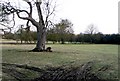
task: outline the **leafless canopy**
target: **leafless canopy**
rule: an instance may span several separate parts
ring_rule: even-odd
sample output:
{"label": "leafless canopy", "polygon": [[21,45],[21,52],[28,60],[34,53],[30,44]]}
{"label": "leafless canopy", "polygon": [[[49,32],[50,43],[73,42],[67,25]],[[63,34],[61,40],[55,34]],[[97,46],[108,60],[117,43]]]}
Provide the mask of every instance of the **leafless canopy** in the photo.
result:
{"label": "leafless canopy", "polygon": [[[37,0],[36,1],[34,0],[22,0],[25,1],[29,6],[29,11],[24,9],[23,10],[15,6],[14,6],[9,2],[2,2],[0,3],[1,7],[1,11],[2,11],[0,15],[1,18],[2,16],[1,21],[2,22],[6,20],[5,16],[10,15],[12,14],[13,16],[12,21],[14,22],[12,27],[11,27],[7,25],[4,24],[6,23],[0,23],[2,25],[8,28],[9,29],[14,27],[15,26],[15,22],[14,17],[15,19],[15,14],[17,14],[17,15],[20,19],[27,20],[26,26],[29,26],[30,21],[34,26],[38,27],[40,25],[37,23],[42,23],[43,26],[44,24],[46,28],[50,26],[49,25],[53,24],[50,19],[50,16],[53,15],[54,15],[55,10],[56,6],[56,2],[54,2],[54,7],[52,4],[53,0],[43,0],[42,5],[43,3],[42,11],[40,7],[41,6],[41,2],[37,2]],[[33,18],[33,7],[36,6],[39,19],[39,21],[35,21],[37,20]],[[27,15],[25,16],[21,15],[21,13],[23,13]],[[45,16],[43,20],[43,15],[40,14],[44,13],[44,17]]]}
{"label": "leafless canopy", "polygon": [[90,24],[87,28],[85,32],[87,34],[94,34],[98,32],[98,31],[97,27],[93,24]]}

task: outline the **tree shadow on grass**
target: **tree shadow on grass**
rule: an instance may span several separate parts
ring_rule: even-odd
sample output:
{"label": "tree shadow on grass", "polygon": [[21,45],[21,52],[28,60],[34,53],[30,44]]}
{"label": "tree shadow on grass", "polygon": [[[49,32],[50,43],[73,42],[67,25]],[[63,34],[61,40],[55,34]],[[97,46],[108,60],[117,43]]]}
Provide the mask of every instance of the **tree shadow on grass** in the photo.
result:
{"label": "tree shadow on grass", "polygon": [[[98,77],[96,73],[92,72],[93,62],[88,62],[85,64],[83,64],[77,67],[73,67],[69,66],[70,67],[66,66],[68,67],[64,66],[54,67],[46,67],[46,69],[39,69],[41,68],[26,65],[10,64],[6,63],[2,63],[2,70],[3,68],[2,72],[15,78],[15,80],[8,80],[5,78],[2,79],[2,81],[119,81],[117,80],[104,80],[99,77],[99,75]],[[32,71],[32,73],[36,72],[40,75],[39,76],[30,78],[26,78],[29,76],[27,75],[26,75],[20,71],[17,69],[24,69],[24,71],[28,70]],[[103,67],[98,69],[98,73],[100,71],[104,71],[108,70],[109,67],[107,66],[103,66]],[[3,76],[4,78],[4,75]]]}

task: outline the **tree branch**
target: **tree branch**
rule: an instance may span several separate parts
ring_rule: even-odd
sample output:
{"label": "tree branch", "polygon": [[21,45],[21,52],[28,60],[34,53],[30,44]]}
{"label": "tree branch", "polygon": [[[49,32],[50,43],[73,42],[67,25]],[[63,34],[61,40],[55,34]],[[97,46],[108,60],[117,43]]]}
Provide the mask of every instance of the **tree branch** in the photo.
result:
{"label": "tree branch", "polygon": [[[30,12],[29,15],[30,13],[29,17],[32,17],[32,6],[31,2],[26,2],[29,4],[30,8]],[[26,24],[27,27],[29,27],[29,19]]]}
{"label": "tree branch", "polygon": [[19,13],[18,11],[17,14],[19,18],[24,20],[28,20],[27,24],[28,24],[30,20],[32,24],[37,27],[39,26],[38,22],[36,22],[33,18],[29,17],[21,17]]}
{"label": "tree branch", "polygon": [[45,25],[44,22],[41,9],[40,4],[42,3],[38,2],[35,2],[36,4],[37,9],[39,18],[39,23],[41,23],[41,25],[45,26],[43,25]]}
{"label": "tree branch", "polygon": [[28,16],[32,17],[32,6],[31,2],[26,2],[29,4],[30,8],[30,14],[29,12],[30,15]]}
{"label": "tree branch", "polygon": [[47,28],[49,24],[50,21],[49,18],[55,11],[56,5],[56,1],[54,7],[52,8],[52,12],[51,10],[50,6],[51,7],[52,0],[50,3],[50,0],[49,0],[43,4],[45,4],[46,17],[45,22],[45,27]]}
{"label": "tree branch", "polygon": [[[29,4],[30,8],[30,12],[29,12],[25,10],[23,10],[17,9],[10,5],[10,3],[7,3],[2,6],[2,10],[3,8],[4,14],[10,15],[8,14],[16,13],[19,18],[24,20],[28,20],[27,24],[28,24],[30,20],[31,22],[31,23],[37,27],[39,26],[38,22],[35,21],[32,17],[32,6],[31,2],[26,2]],[[29,17],[24,17],[19,14],[25,12],[28,16]]]}
{"label": "tree branch", "polygon": [[10,27],[7,25],[0,23],[0,25],[5,26],[3,27],[8,27],[6,28],[2,29],[4,28],[0,29],[0,30],[4,31],[9,29],[10,34],[13,27]]}

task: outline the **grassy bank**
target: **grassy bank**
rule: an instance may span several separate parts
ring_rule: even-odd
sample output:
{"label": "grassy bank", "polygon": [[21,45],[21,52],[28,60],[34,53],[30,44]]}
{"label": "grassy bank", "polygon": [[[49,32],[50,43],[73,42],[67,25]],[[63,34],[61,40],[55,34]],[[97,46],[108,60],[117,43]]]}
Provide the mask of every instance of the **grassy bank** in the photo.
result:
{"label": "grassy bank", "polygon": [[99,73],[100,77],[111,79],[113,79],[117,77],[118,67],[118,46],[116,45],[109,45],[101,44],[103,45],[91,44],[87,44],[73,45],[75,44],[69,45],[61,45],[57,44],[59,45],[46,45],[52,47],[53,52],[27,52],[36,46],[32,45],[2,45],[2,58],[3,63],[16,64],[21,64],[31,66],[42,68],[48,67],[57,67],[65,65],[66,66],[71,66],[71,65],[75,67],[76,65],[76,67],[82,64],[89,62],[94,62],[93,68],[94,72],[98,69],[102,67],[103,66],[107,66],[109,69],[107,71]]}

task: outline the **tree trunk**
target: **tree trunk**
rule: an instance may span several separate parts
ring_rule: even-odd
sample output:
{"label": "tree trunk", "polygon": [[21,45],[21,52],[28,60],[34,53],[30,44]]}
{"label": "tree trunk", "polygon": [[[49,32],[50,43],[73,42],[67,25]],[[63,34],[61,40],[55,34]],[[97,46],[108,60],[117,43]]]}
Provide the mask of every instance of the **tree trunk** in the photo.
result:
{"label": "tree trunk", "polygon": [[41,27],[38,27],[37,30],[37,40],[36,47],[31,51],[40,52],[45,51],[45,47],[46,37],[46,29],[43,27],[45,26]]}
{"label": "tree trunk", "polygon": [[61,38],[61,44],[65,44],[65,42],[63,38]]}
{"label": "tree trunk", "polygon": [[22,45],[23,41],[21,38],[21,43]]}
{"label": "tree trunk", "polygon": [[36,2],[37,12],[38,10],[39,21],[37,25],[36,26],[36,22],[35,24],[37,29],[37,42],[36,47],[32,50],[36,52],[42,51],[45,51],[45,47],[46,37],[46,29],[43,18],[41,9],[40,4],[41,6],[41,2]]}

